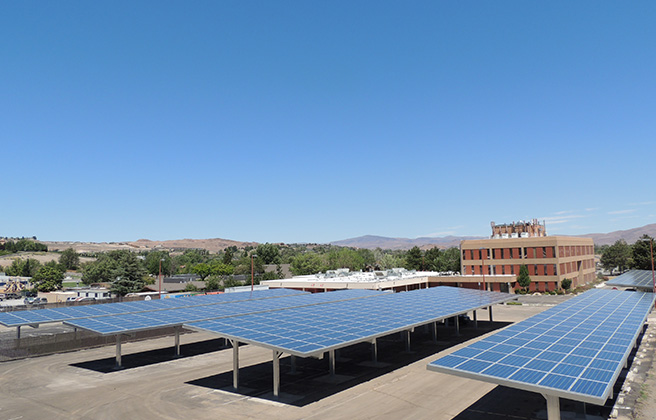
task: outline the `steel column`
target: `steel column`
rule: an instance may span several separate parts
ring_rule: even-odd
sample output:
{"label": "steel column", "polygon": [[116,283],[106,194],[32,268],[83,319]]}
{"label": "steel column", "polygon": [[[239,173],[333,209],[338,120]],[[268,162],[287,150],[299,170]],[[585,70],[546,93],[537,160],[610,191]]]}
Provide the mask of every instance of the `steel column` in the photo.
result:
{"label": "steel column", "polygon": [[490,322],[493,322],[493,320],[492,307],[491,305],[488,309],[489,313],[489,318]]}
{"label": "steel column", "polygon": [[273,349],[273,394],[275,397],[279,397],[280,383],[280,359],[282,352]]}
{"label": "steel column", "polygon": [[547,402],[547,420],[560,420],[561,418],[560,416],[559,397],[551,395],[543,395]]}
{"label": "steel column", "polygon": [[372,341],[372,348],[371,346],[372,354],[372,361],[375,363],[377,363],[377,340],[375,337]]}
{"label": "steel column", "polygon": [[335,375],[335,352],[332,348],[330,351],[329,349],[329,365],[330,375],[333,376]]}
{"label": "steel column", "polygon": [[410,330],[406,330],[405,339],[406,348],[406,352],[410,352],[411,351],[410,342],[410,337],[411,333]]}
{"label": "steel column", "polygon": [[115,367],[117,368],[121,368],[122,364],[121,343],[121,335],[117,333],[116,338],[116,357],[115,355],[116,362]]}
{"label": "steel column", "polygon": [[239,342],[236,340],[230,340],[233,348],[233,387],[236,391],[238,389],[239,377]]}
{"label": "steel column", "polygon": [[21,326],[17,326],[16,333],[17,331],[17,339],[20,340],[21,336]]}
{"label": "steel column", "polygon": [[180,356],[180,326],[176,326],[175,329],[175,356],[178,357]]}
{"label": "steel column", "polygon": [[434,343],[437,343],[438,333],[437,335],[437,331],[438,325],[437,327],[437,322],[433,322],[432,331],[432,339]]}
{"label": "steel column", "polygon": [[455,318],[454,316],[455,322],[456,336],[459,336],[460,334],[459,320],[459,316],[456,315]]}
{"label": "steel column", "polygon": [[290,359],[291,368],[290,373],[292,374],[296,374],[296,356],[292,355],[291,354]]}
{"label": "steel column", "polygon": [[473,313],[474,324],[474,328],[476,329],[478,328],[477,317],[477,310],[474,310]]}

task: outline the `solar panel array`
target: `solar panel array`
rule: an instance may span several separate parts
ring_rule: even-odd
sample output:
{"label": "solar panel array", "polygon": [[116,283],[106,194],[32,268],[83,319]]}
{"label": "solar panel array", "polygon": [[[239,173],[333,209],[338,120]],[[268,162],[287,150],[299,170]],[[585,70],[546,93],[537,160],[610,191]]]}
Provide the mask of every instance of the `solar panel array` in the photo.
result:
{"label": "solar panel array", "polygon": [[68,325],[106,335],[135,332],[150,329],[181,325],[208,319],[228,317],[259,312],[275,311],[281,309],[309,305],[315,305],[327,302],[350,299],[357,299],[390,294],[383,292],[368,290],[342,290],[328,293],[303,294],[279,297],[275,299],[265,299],[236,301],[226,304],[207,305],[134,313],[71,320],[64,322]]}
{"label": "solar panel array", "polygon": [[654,303],[654,294],[596,289],[585,293],[430,363],[427,369],[490,382],[531,391],[597,404],[604,404],[611,392],[612,388],[624,365]]}
{"label": "solar panel array", "polygon": [[609,286],[628,287],[639,288],[648,291],[652,291],[654,286],[654,280],[652,271],[648,270],[631,270],[605,283]]}
{"label": "solar panel array", "polygon": [[250,343],[300,356],[309,356],[375,338],[467,312],[472,310],[515,299],[514,295],[443,286],[400,293],[384,294],[368,299],[335,302],[318,305],[287,309],[271,312],[211,320],[189,324],[190,327],[215,333],[241,342]]}
{"label": "solar panel array", "polygon": [[208,295],[169,299],[101,304],[47,309],[41,309],[0,313],[0,324],[10,327],[64,321],[85,318],[111,315],[128,314],[151,311],[219,304],[242,301],[272,298],[277,297],[308,294],[304,292],[288,289],[273,289],[248,292],[231,293]]}

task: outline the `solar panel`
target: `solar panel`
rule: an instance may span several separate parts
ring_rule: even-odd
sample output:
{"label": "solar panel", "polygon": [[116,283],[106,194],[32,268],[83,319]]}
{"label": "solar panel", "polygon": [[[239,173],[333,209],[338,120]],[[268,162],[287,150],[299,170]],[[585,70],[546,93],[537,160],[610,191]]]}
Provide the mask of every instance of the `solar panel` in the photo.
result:
{"label": "solar panel", "polygon": [[315,305],[327,302],[350,299],[357,299],[389,294],[389,293],[370,290],[342,290],[338,291],[325,293],[284,296],[274,299],[265,299],[237,301],[227,304],[194,306],[162,310],[78,319],[65,321],[65,324],[105,335],[119,334],[172,326],[176,326],[208,319],[227,317],[259,312],[275,311],[280,309],[308,305]]}
{"label": "solar panel", "polygon": [[187,324],[192,328],[213,332],[221,336],[247,343],[251,343],[303,357],[320,353],[415,327],[468,312],[472,310],[515,299],[515,296],[508,294],[442,286],[434,288],[422,289],[406,292],[380,295],[373,298],[327,303],[318,305],[286,309],[278,311],[210,320]]}
{"label": "solar panel", "polygon": [[523,321],[430,363],[427,369],[560,397],[603,405],[610,394],[613,386],[623,367],[654,303],[654,294],[595,289],[587,292]]}
{"label": "solar panel", "polygon": [[626,287],[639,288],[645,291],[652,291],[654,286],[654,280],[652,271],[648,270],[631,270],[615,278],[606,282],[607,286]]}
{"label": "solar panel", "polygon": [[263,299],[287,296],[307,294],[306,292],[287,289],[271,289],[269,290],[259,290],[251,292],[230,293],[198,296],[170,299],[163,299],[146,301],[124,302],[46,309],[41,309],[0,313],[0,324],[10,327],[56,322],[83,318],[134,313],[149,311],[209,305],[257,299]]}

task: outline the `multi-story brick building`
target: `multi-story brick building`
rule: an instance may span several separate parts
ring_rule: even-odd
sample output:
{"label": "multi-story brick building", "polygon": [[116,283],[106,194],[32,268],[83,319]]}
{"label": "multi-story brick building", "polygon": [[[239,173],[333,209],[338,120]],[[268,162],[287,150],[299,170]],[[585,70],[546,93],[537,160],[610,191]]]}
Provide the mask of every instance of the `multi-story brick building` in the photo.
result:
{"label": "multi-story brick building", "polygon": [[[562,281],[567,278],[572,280],[572,289],[595,279],[594,246],[592,239],[566,236],[547,236],[545,227],[534,220],[530,222],[523,222],[506,225],[496,225],[492,222],[492,235],[491,239],[461,241],[461,273],[465,275],[519,274],[520,267],[526,264],[531,280],[530,291],[553,291],[559,289]],[[520,287],[515,283],[515,289]]]}

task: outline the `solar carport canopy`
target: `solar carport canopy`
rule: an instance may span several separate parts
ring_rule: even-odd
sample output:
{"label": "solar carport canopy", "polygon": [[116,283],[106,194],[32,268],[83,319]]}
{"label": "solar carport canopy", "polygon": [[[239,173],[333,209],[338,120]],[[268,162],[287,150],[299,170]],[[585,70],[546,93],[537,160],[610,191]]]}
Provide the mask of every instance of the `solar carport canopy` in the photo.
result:
{"label": "solar carport canopy", "polygon": [[[112,335],[128,333],[173,326],[178,326],[208,319],[228,317],[253,313],[274,311],[285,308],[313,305],[334,301],[366,298],[390,293],[370,290],[342,290],[326,293],[309,294],[305,293],[296,295],[282,296],[272,299],[245,300],[228,302],[224,304],[205,305],[108,316],[78,319],[65,321],[65,324],[104,335]],[[239,294],[249,295],[244,292]]]}
{"label": "solar carport canopy", "polygon": [[0,324],[9,327],[17,327],[27,325],[35,325],[45,323],[60,322],[77,319],[144,312],[209,305],[223,304],[233,302],[273,298],[287,296],[308,294],[304,292],[287,289],[272,289],[248,292],[230,293],[144,301],[110,303],[48,309],[43,309],[7,312],[0,313]]}
{"label": "solar carport canopy", "polygon": [[654,287],[654,279],[652,271],[648,270],[631,270],[615,278],[606,282],[606,285],[611,286],[619,287],[636,288],[645,291],[653,291]]}
{"label": "solar carport canopy", "polygon": [[654,293],[647,293],[597,289],[591,290],[528,319],[434,361],[427,366],[429,370],[470,378],[549,395],[601,405],[605,403],[641,331],[654,302]]}
{"label": "solar carport canopy", "polygon": [[303,357],[312,356],[360,342],[365,342],[383,336],[469,312],[473,310],[516,299],[512,294],[500,293],[443,286],[406,292],[382,294],[370,298],[335,302],[262,313],[191,323],[186,326],[196,329],[213,332],[223,337]]}

